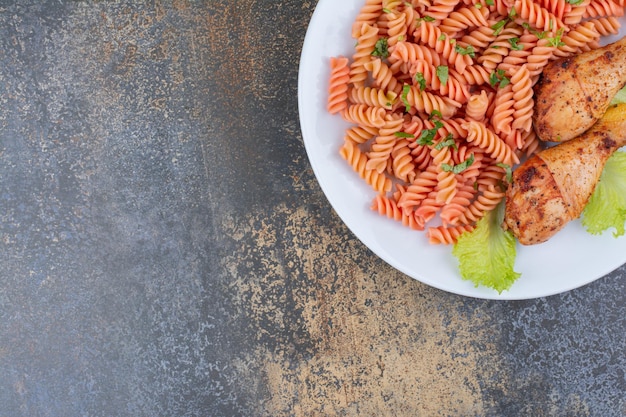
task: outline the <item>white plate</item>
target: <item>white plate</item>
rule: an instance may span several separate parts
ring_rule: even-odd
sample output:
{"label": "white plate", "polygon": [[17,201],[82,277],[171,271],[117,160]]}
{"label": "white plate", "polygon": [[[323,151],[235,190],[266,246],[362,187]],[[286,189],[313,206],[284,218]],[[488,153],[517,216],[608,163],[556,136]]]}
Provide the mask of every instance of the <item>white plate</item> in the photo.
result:
{"label": "white plate", "polygon": [[[392,266],[413,278],[431,286],[456,294],[487,299],[528,299],[552,295],[576,288],[596,280],[626,263],[626,237],[614,238],[610,230],[600,236],[592,236],[584,231],[579,221],[573,222],[546,243],[528,247],[518,245],[515,270],[523,275],[509,289],[500,294],[488,288],[478,287],[460,277],[456,261],[451,252],[452,246],[430,245],[424,232],[416,232],[370,210],[370,204],[375,194],[338,154],[347,125],[339,116],[327,114],[326,107],[330,57],[340,55],[351,56],[356,42],[350,35],[351,25],[365,0],[319,0],[309,25],[303,47],[299,69],[298,98],[300,120],[305,146],[311,165],[323,191],[334,209],[349,228],[369,249]],[[620,35],[626,33],[623,27]]]}

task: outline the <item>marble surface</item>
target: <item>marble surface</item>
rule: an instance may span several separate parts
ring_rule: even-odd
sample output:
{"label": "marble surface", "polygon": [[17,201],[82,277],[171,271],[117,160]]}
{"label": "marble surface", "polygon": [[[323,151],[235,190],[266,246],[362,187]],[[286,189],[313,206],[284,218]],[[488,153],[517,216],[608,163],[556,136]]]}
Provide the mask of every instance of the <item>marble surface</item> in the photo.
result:
{"label": "marble surface", "polygon": [[625,266],[578,290],[542,299],[508,302],[464,298],[431,288],[402,275],[377,258],[350,233],[330,207],[316,181],[305,154],[297,115],[297,71],[302,41],[316,1],[272,0],[135,2],[22,0],[0,3],[0,416],[599,416],[626,416],[626,311],[624,293]]}

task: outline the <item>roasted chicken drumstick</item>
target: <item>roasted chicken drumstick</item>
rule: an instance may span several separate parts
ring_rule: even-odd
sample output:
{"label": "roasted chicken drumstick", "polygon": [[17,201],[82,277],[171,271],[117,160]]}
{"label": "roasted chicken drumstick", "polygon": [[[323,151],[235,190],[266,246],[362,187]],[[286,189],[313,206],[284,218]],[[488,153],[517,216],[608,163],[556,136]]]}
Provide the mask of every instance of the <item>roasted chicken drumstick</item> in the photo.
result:
{"label": "roasted chicken drumstick", "polygon": [[626,104],[619,104],[609,108],[601,119],[583,134],[574,139],[539,152],[527,160],[513,172],[513,180],[506,193],[504,228],[512,231],[521,244],[528,245],[540,243],[546,241],[561,229],[570,221],[579,217],[595,188],[607,159],[619,148],[626,145]]}
{"label": "roasted chicken drumstick", "polygon": [[626,83],[626,36],[618,41],[595,50],[571,57],[554,61],[547,65],[534,89],[536,98],[534,118],[534,128],[539,138],[544,141],[553,142],[562,142],[575,138],[591,127],[606,111],[613,97]]}

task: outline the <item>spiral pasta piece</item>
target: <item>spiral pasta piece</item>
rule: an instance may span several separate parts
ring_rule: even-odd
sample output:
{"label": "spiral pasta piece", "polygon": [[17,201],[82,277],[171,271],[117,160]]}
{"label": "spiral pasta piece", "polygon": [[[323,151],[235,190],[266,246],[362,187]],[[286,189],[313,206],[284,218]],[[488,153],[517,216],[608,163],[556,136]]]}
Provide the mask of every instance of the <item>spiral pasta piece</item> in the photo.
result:
{"label": "spiral pasta piece", "polygon": [[434,66],[424,61],[417,61],[411,68],[410,72],[413,80],[417,76],[415,75],[420,74],[426,82],[429,89],[438,91],[440,95],[445,96],[456,102],[463,104],[467,101],[470,95],[468,85],[453,77],[448,78],[445,83],[442,82],[437,74],[437,68]]}
{"label": "spiral pasta piece", "polygon": [[392,183],[390,179],[374,170],[369,170],[365,168],[368,160],[366,155],[362,153],[358,147],[353,143],[349,141],[345,141],[343,145],[340,149],[340,154],[342,158],[348,162],[355,172],[369,185],[375,190],[380,193],[385,193],[391,191]]}
{"label": "spiral pasta piece", "polygon": [[485,84],[489,84],[490,72],[485,68],[481,65],[474,65],[466,67],[465,72],[461,74],[452,69],[449,71],[450,77],[466,83],[471,86],[473,85],[478,86]]}
{"label": "spiral pasta piece", "polygon": [[606,36],[618,34],[621,26],[620,22],[617,18],[613,17],[603,17],[595,19],[590,19],[586,22],[593,24],[598,33],[602,36]]}
{"label": "spiral pasta piece", "polygon": [[489,104],[490,101],[486,91],[482,90],[479,94],[473,94],[469,99],[466,106],[466,117],[478,121],[482,121],[485,119]]}
{"label": "spiral pasta piece", "polygon": [[493,71],[503,60],[509,53],[511,48],[511,39],[518,39],[522,32],[521,27],[506,27],[489,46],[477,60],[477,62],[483,65],[488,70]]}
{"label": "spiral pasta piece", "polygon": [[600,38],[600,34],[592,22],[584,22],[578,25],[573,26],[571,30],[561,38],[562,45],[560,45],[555,49],[554,54],[555,57],[566,57],[570,56],[594,49],[599,46],[598,41]]}
{"label": "spiral pasta piece", "polygon": [[342,117],[349,122],[363,126],[381,128],[385,123],[386,112],[384,108],[376,107],[371,107],[365,104],[353,104],[355,105],[350,105],[341,112]]}
{"label": "spiral pasta piece", "polygon": [[451,38],[443,33],[437,26],[429,22],[422,22],[422,23],[416,32],[415,37],[425,44],[431,47],[445,58],[449,65],[452,65],[461,75],[467,67],[473,64],[473,61],[470,55],[465,55],[458,52],[457,53],[456,42],[451,42]]}
{"label": "spiral pasta piece", "polygon": [[371,126],[367,126],[357,125],[358,126],[353,126],[347,129],[345,133],[344,140],[353,142],[355,144],[362,144],[368,141],[374,137],[378,135],[379,129]]}
{"label": "spiral pasta piece", "polygon": [[542,71],[547,64],[553,59],[556,48],[555,46],[551,45],[549,39],[539,39],[536,46],[532,49],[532,53],[528,56],[526,65],[530,72],[532,77],[538,76]]}
{"label": "spiral pasta piece", "polygon": [[447,171],[443,169],[444,164],[450,166],[452,161],[450,147],[446,146],[441,148],[433,147],[431,151],[431,155],[433,163],[437,168],[437,182],[435,200],[437,203],[448,204],[456,192],[457,180],[454,173],[449,170]]}
{"label": "spiral pasta piece", "polygon": [[375,49],[376,43],[378,40],[378,29],[375,27],[364,23],[361,28],[353,56],[353,60],[350,69],[350,82],[355,85],[363,85],[368,77],[367,71],[363,66],[370,61],[372,57],[372,53]]}
{"label": "spiral pasta piece", "polygon": [[490,185],[489,187],[480,193],[472,203],[468,206],[466,211],[459,216],[458,221],[465,224],[473,224],[482,218],[487,212],[492,210],[501,202],[505,195],[505,192],[493,185]]}
{"label": "spiral pasta piece", "polygon": [[410,65],[415,63],[418,61],[424,61],[432,65],[437,66],[442,65],[442,58],[436,51],[424,45],[410,42],[398,42],[394,47],[393,51],[389,57],[391,62],[400,61]]}
{"label": "spiral pasta piece", "polygon": [[613,16],[620,17],[624,15],[624,8],[611,0],[592,0],[589,4],[585,9],[582,18],[589,18],[602,17]]}
{"label": "spiral pasta piece", "polygon": [[374,199],[372,202],[371,209],[377,212],[381,215],[400,222],[404,225],[414,230],[424,230],[424,223],[420,223],[415,217],[413,212],[407,212],[399,208],[395,200],[379,194]]}
{"label": "spiral pasta piece", "polygon": [[350,102],[356,104],[364,104],[371,107],[380,107],[389,110],[391,110],[398,97],[397,93],[391,91],[387,91],[380,88],[372,87],[359,86],[351,89],[350,92]]}
{"label": "spiral pasta piece", "polygon": [[591,0],[583,0],[579,3],[573,5],[569,11],[564,13],[563,21],[567,25],[573,25],[577,24],[581,22],[585,13],[586,7],[590,4]]}
{"label": "spiral pasta piece", "polygon": [[426,224],[436,217],[443,205],[436,200],[436,196],[437,192],[435,191],[430,193],[428,197],[422,201],[419,207],[415,209],[414,214],[418,222]]}
{"label": "spiral pasta piece", "polygon": [[511,83],[513,95],[513,104],[514,110],[512,128],[526,131],[530,131],[532,128],[532,119],[534,102],[533,95],[532,82],[529,71],[526,66],[522,66],[511,78]]}
{"label": "spiral pasta piece", "polygon": [[395,77],[387,64],[380,59],[374,59],[365,64],[364,63],[364,68],[371,73],[378,87],[385,90],[392,91],[397,94],[399,94],[402,88],[402,86]]}
{"label": "spiral pasta piece", "polygon": [[491,27],[486,25],[487,26],[482,26],[470,32],[462,37],[461,40],[468,45],[471,45],[477,53],[481,53],[491,43],[496,39],[495,31]]}
{"label": "spiral pasta piece", "polygon": [[468,225],[459,225],[455,226],[445,226],[429,227],[427,232],[428,234],[429,243],[434,244],[452,245],[456,243],[458,239],[463,233],[472,231],[475,227]]}
{"label": "spiral pasta piece", "polygon": [[345,57],[332,57],[330,60],[331,73],[329,83],[327,107],[327,111],[332,114],[335,114],[340,112],[346,108],[348,104],[348,92],[349,72],[348,59]]}
{"label": "spiral pasta piece", "polygon": [[538,38],[535,34],[525,33],[519,37],[517,44],[518,48],[509,51],[497,68],[505,72],[509,76],[515,73],[521,66],[526,64],[529,56],[531,55],[533,49],[537,44]]}
{"label": "spiral pasta piece", "polygon": [[407,103],[419,111],[431,114],[435,111],[440,113],[445,120],[450,117],[455,113],[457,108],[461,107],[461,104],[446,97],[439,96],[426,91],[421,91],[418,86],[410,86],[405,97]]}
{"label": "spiral pasta piece", "polygon": [[397,178],[405,182],[412,182],[417,174],[413,157],[411,153],[412,151],[410,146],[411,142],[404,138],[396,143],[391,153],[392,165],[392,174]]}
{"label": "spiral pasta piece", "polygon": [[460,118],[453,118],[449,119],[439,120],[441,127],[437,130],[437,134],[442,138],[449,136],[453,137],[454,139],[465,138],[467,135],[467,130],[464,126],[467,120]]}
{"label": "spiral pasta piece", "polygon": [[387,42],[390,47],[394,46],[399,40],[405,38],[407,33],[406,15],[402,13],[395,13],[387,13],[385,14],[387,22]]}
{"label": "spiral pasta piece", "polygon": [[489,14],[489,10],[486,8],[478,8],[474,6],[467,7],[461,7],[451,13],[443,19],[439,27],[442,32],[454,37],[459,33],[467,30],[470,28],[484,27],[488,25],[487,18]]}
{"label": "spiral pasta piece", "polygon": [[398,201],[398,206],[404,210],[409,210],[421,205],[421,202],[427,198],[430,193],[434,190],[437,185],[437,169],[433,164],[424,171],[420,172],[406,190],[400,197]]}
{"label": "spiral pasta piece", "polygon": [[471,185],[467,184],[463,184],[458,189],[453,199],[441,209],[440,215],[443,225],[457,225],[459,218],[467,209],[470,205],[478,191]]}
{"label": "spiral pasta piece", "polygon": [[404,120],[396,116],[390,115],[386,117],[384,125],[380,127],[379,134],[372,145],[370,150],[367,155],[369,159],[366,166],[366,169],[375,170],[380,173],[384,171],[386,167],[392,151],[398,139],[395,133],[399,132]]}
{"label": "spiral pasta piece", "polygon": [[358,39],[361,35],[361,31],[364,24],[370,26],[374,26],[376,22],[383,13],[383,0],[366,0],[365,4],[361,7],[360,11],[352,25],[352,38]]}
{"label": "spiral pasta piece", "polygon": [[492,126],[495,133],[509,134],[511,131],[515,110],[514,106],[515,104],[513,87],[510,83],[503,88],[499,88],[495,96],[493,113],[490,119],[490,125]]}
{"label": "spiral pasta piece", "polygon": [[461,0],[434,0],[431,6],[430,6],[425,10],[424,15],[432,18],[436,20],[440,21],[446,18],[455,8],[460,1]]}
{"label": "spiral pasta piece", "polygon": [[520,162],[519,160],[507,144],[484,124],[476,121],[469,121],[466,126],[468,132],[467,141],[475,144],[486,151],[489,155],[499,162],[512,166]]}
{"label": "spiral pasta piece", "polygon": [[515,0],[514,7],[518,16],[527,21],[539,30],[548,31],[556,31],[560,29],[568,30],[568,28],[561,19],[531,0]]}

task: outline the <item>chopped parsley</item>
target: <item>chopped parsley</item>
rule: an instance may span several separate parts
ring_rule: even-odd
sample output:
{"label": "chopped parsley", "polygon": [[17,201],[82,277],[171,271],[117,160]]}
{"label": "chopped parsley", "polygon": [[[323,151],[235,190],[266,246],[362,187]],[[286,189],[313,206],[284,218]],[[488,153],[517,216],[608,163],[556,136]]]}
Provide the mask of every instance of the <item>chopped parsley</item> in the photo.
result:
{"label": "chopped parsley", "polygon": [[403,132],[395,132],[394,135],[399,138],[407,138],[411,139],[415,137],[414,135],[409,133]]}
{"label": "chopped parsley", "polygon": [[441,66],[437,66],[436,70],[436,74],[439,80],[444,87],[447,83],[449,76],[449,71],[448,66],[443,65]]}
{"label": "chopped parsley", "polygon": [[442,170],[446,172],[451,172],[455,174],[459,174],[467,169],[473,164],[474,160],[474,156],[472,153],[466,160],[458,164],[454,165],[443,163],[441,165]]}
{"label": "chopped parsley", "polygon": [[415,80],[417,83],[420,89],[420,91],[424,91],[425,90],[427,85],[426,80],[424,77],[423,73],[419,72],[417,72],[415,76]]}
{"label": "chopped parsley", "polygon": [[548,44],[553,47],[558,47],[566,45],[564,44],[566,43],[562,42],[561,38],[564,32],[564,31],[563,27],[556,32],[556,35],[548,40]]}
{"label": "chopped parsley", "polygon": [[505,76],[505,71],[501,69],[497,69],[496,71],[491,73],[489,79],[491,86],[495,87],[499,85],[500,89],[504,87],[510,83],[510,79]]}
{"label": "chopped parsley", "polygon": [[371,55],[374,56],[379,57],[384,59],[388,57],[389,55],[388,45],[387,38],[379,38],[375,45],[374,51],[372,51]]}
{"label": "chopped parsley", "polygon": [[418,28],[420,26],[422,21],[428,22],[432,22],[436,20],[434,17],[426,15],[426,16],[421,17],[416,19]]}
{"label": "chopped parsley", "polygon": [[544,31],[539,31],[533,28],[529,23],[525,22],[521,25],[539,39],[543,39],[547,37],[548,32]]}
{"label": "chopped parsley", "polygon": [[508,23],[508,19],[502,19],[490,27],[494,30],[493,34],[494,36],[498,36],[502,31],[507,23]]}
{"label": "chopped parsley", "polygon": [[505,178],[508,183],[511,183],[512,181],[512,168],[510,165],[503,163],[497,163],[496,165],[499,167],[503,168],[505,172]]}
{"label": "chopped parsley", "polygon": [[450,133],[441,141],[435,145],[435,149],[440,150],[444,148],[445,147],[451,147],[455,149],[457,149],[456,140],[455,142],[454,136]]}
{"label": "chopped parsley", "polygon": [[417,141],[418,145],[426,146],[433,144],[434,138],[438,130],[443,127],[443,124],[438,120],[434,122],[434,127],[431,129],[423,129]]}
{"label": "chopped parsley", "polygon": [[460,45],[456,44],[455,47],[455,51],[461,55],[468,55],[472,58],[476,57],[475,56],[475,51],[473,46],[471,45],[466,46],[468,47],[463,47]]}
{"label": "chopped parsley", "polygon": [[410,85],[406,84],[403,87],[401,98],[402,101],[405,106],[406,113],[407,112],[411,109],[411,105],[408,100],[408,95],[410,91]]}
{"label": "chopped parsley", "polygon": [[434,120],[435,118],[442,119],[443,117],[442,113],[438,110],[434,109],[431,113],[429,117],[429,120]]}
{"label": "chopped parsley", "polygon": [[511,50],[522,50],[523,48],[523,46],[519,44],[520,39],[516,37],[508,39],[509,45],[510,43]]}

